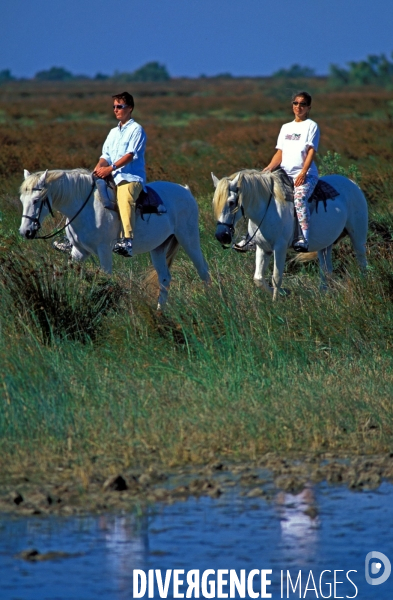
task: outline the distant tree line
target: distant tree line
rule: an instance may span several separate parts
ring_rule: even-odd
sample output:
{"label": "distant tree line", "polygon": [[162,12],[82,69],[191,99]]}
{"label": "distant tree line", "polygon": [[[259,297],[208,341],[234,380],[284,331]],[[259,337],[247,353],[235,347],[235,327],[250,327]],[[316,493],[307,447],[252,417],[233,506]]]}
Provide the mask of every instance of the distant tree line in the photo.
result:
{"label": "distant tree line", "polygon": [[282,68],[271,75],[275,78],[308,78],[317,76],[314,69],[307,67],[300,66],[299,64],[295,64],[287,69]]}
{"label": "distant tree line", "polygon": [[[384,53],[380,55],[371,55],[365,60],[348,63],[349,67],[348,69],[338,67],[337,65],[330,65],[330,71],[329,78],[335,85],[340,86],[353,85],[357,86],[372,85],[389,86],[393,85],[393,62],[388,59]],[[393,60],[393,51],[391,57]]]}
{"label": "distant tree line", "polygon": [[[111,79],[124,82],[129,82],[168,81],[171,77],[166,67],[158,62],[150,62],[132,72],[121,72],[115,71],[114,75],[109,75],[97,73],[95,77],[91,78],[86,75],[74,75],[69,71],[62,67],[58,67],[54,66],[47,70],[43,70],[36,73],[33,80],[38,81],[67,81],[89,79],[102,80]],[[11,73],[10,69],[5,69],[0,72],[0,84],[17,80]]]}
{"label": "distant tree line", "polygon": [[[380,55],[371,55],[365,60],[356,62],[352,61],[348,63],[348,68],[343,68],[333,64],[330,67],[328,82],[337,87],[348,86],[357,86],[374,85],[386,87],[386,86],[393,87],[393,62],[388,59],[384,53]],[[286,69],[281,69],[272,74],[274,78],[294,79],[316,77],[315,70],[295,64]],[[391,57],[393,60],[393,51]]]}
{"label": "distant tree line", "polygon": [[[370,55],[366,60],[348,62],[348,68],[339,67],[333,63],[330,67],[328,80],[334,87],[375,85],[386,87],[393,87],[393,62],[384,54],[379,55]],[[40,81],[66,81],[87,79],[102,80],[110,79],[121,82],[163,82],[172,79],[165,65],[152,61],[131,72],[123,72],[115,71],[113,75],[98,73],[93,78],[83,75],[75,75],[64,68],[54,66],[47,70],[43,70],[36,73],[33,80]],[[299,79],[316,77],[315,70],[309,67],[294,64],[288,68],[283,68],[273,73],[272,77],[276,79]],[[0,84],[17,80],[8,69],[0,70]],[[220,73],[213,78],[227,79],[234,78],[230,73]],[[205,74],[199,78],[208,78]],[[391,56],[393,60],[393,51]]]}

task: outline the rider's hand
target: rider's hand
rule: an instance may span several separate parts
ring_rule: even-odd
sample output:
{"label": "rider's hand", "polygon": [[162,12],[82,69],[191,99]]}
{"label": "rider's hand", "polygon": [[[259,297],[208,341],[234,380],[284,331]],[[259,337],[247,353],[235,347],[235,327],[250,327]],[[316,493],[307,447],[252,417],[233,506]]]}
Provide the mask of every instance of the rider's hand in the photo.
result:
{"label": "rider's hand", "polygon": [[109,166],[97,166],[94,171],[94,174],[100,178],[105,178],[109,176],[112,173],[113,169],[111,165]]}
{"label": "rider's hand", "polygon": [[294,182],[294,186],[297,187],[304,184],[306,177],[305,173],[302,172],[301,171]]}

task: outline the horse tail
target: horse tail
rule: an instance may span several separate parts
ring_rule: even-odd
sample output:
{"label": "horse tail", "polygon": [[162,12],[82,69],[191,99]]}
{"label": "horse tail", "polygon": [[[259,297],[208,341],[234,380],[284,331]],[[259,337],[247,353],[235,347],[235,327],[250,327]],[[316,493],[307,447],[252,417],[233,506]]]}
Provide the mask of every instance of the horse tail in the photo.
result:
{"label": "horse tail", "polygon": [[295,263],[301,263],[301,264],[309,262],[317,259],[318,257],[318,253],[316,252],[300,252],[291,260]]}
{"label": "horse tail", "polygon": [[[160,290],[159,285],[158,276],[156,271],[153,266],[150,266],[147,271],[147,273],[143,280],[143,286],[146,290],[148,294],[155,298],[158,296]],[[169,270],[180,247],[180,245],[177,239],[174,235],[171,235],[167,241],[166,254],[166,261]]]}
{"label": "horse tail", "polygon": [[170,238],[169,243],[167,247],[166,254],[166,259],[168,268],[170,269],[174,259],[180,247],[180,245],[177,239],[173,234]]}
{"label": "horse tail", "polygon": [[[317,252],[313,252],[301,253],[301,252],[297,254],[297,255],[293,260],[293,262],[298,263],[306,263],[317,259],[318,258],[318,254]],[[348,235],[348,231],[344,228],[344,229],[334,243],[334,245],[335,245]]]}

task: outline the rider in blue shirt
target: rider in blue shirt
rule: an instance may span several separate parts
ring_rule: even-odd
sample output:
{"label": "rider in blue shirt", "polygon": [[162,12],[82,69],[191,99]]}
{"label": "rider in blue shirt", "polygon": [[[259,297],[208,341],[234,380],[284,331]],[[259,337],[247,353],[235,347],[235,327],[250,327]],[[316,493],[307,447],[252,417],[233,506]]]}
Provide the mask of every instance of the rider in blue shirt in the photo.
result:
{"label": "rider in blue shirt", "polygon": [[140,193],[145,187],[146,182],[145,163],[144,157],[146,142],[146,135],[142,127],[131,118],[134,107],[134,101],[132,95],[127,92],[112,96],[114,100],[113,108],[118,122],[118,126],[111,130],[103,146],[102,154],[94,170],[94,174],[100,178],[106,178],[112,176],[117,187],[117,201],[122,223],[123,235],[114,245],[113,251],[123,256],[132,257],[132,240],[134,235],[135,221],[135,205]]}

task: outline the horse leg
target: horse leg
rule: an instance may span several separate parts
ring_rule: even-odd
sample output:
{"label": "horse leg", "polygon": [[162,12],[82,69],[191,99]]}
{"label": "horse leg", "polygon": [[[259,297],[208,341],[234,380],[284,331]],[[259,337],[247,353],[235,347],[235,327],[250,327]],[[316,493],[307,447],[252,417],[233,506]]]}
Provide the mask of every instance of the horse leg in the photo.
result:
{"label": "horse leg", "polygon": [[274,248],[274,263],[272,283],[273,283],[273,299],[274,301],[278,300],[282,281],[286,258],[287,244],[285,244],[278,246]]}
{"label": "horse leg", "polygon": [[272,254],[271,252],[267,252],[265,251],[257,245],[256,248],[256,266],[254,276],[254,282],[256,286],[261,288],[270,293],[272,293],[272,290],[265,278],[265,276]]}
{"label": "horse leg", "polygon": [[97,249],[97,253],[99,260],[101,269],[105,272],[110,275],[112,274],[112,250],[110,245],[102,243],[98,245]]}
{"label": "horse leg", "polygon": [[321,291],[326,291],[328,284],[329,278],[333,272],[332,257],[332,251],[333,245],[328,246],[328,247],[318,251],[318,256],[320,268],[321,283],[320,286]]}
{"label": "horse leg", "polygon": [[200,246],[199,232],[196,224],[196,232],[176,231],[175,236],[182,247],[193,263],[200,277],[206,284],[210,284],[211,280],[207,263],[203,256]]}
{"label": "horse leg", "polygon": [[73,245],[71,253],[71,259],[78,262],[83,262],[90,256],[89,252],[83,249],[77,247]]}
{"label": "horse leg", "polygon": [[159,285],[159,293],[157,310],[163,310],[167,300],[168,292],[171,280],[171,275],[167,263],[166,257],[167,241],[150,252],[153,265],[157,273]]}
{"label": "horse leg", "polygon": [[[361,194],[362,198],[359,198],[352,211],[354,213],[350,215],[345,227],[351,240],[356,256],[359,265],[362,271],[366,271],[367,266],[366,251],[366,247],[368,228],[367,205],[363,194]],[[362,200],[364,204],[362,211],[361,204]]]}
{"label": "horse leg", "polygon": [[347,230],[351,240],[355,253],[358,263],[362,271],[365,272],[367,267],[366,248],[367,230],[364,235],[359,235],[359,232],[353,231],[347,227]]}

